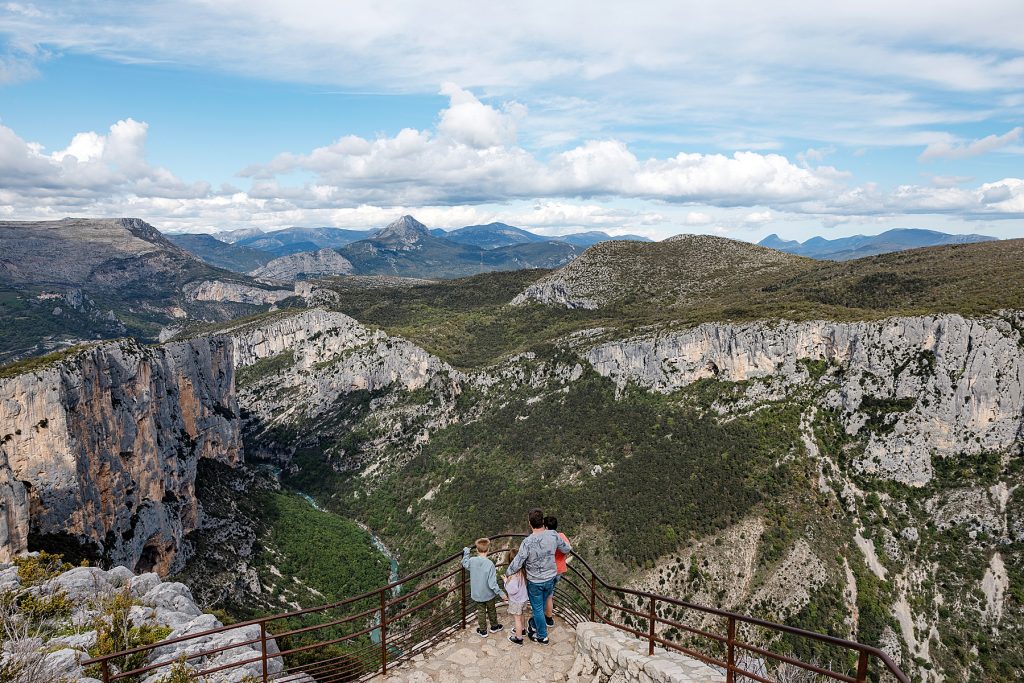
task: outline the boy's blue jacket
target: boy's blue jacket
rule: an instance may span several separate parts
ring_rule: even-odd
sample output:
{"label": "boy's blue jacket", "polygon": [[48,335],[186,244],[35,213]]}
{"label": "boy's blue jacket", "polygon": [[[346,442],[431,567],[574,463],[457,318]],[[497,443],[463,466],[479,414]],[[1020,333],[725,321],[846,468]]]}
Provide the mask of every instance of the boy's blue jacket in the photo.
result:
{"label": "boy's blue jacket", "polygon": [[471,551],[470,547],[465,547],[463,553],[462,566],[469,569],[472,600],[476,602],[486,602],[500,595],[505,600],[505,594],[498,585],[496,578],[496,570],[495,565],[489,558],[478,556],[469,557]]}

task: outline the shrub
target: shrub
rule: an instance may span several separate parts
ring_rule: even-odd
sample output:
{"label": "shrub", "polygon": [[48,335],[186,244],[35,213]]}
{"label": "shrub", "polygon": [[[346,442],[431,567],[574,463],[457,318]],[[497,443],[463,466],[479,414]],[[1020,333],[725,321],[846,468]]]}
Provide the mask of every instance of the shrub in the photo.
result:
{"label": "shrub", "polygon": [[64,572],[74,568],[71,564],[64,562],[62,555],[42,551],[36,556],[15,557],[13,561],[18,570],[18,576],[22,585],[26,587],[34,586],[51,579]]}
{"label": "shrub", "polygon": [[[134,625],[129,617],[131,608],[136,603],[129,590],[125,589],[109,598],[102,607],[102,613],[93,621],[97,635],[96,643],[89,651],[90,657],[98,657],[142,646],[151,645],[167,637],[172,629],[154,624],[144,624]],[[150,651],[143,651],[109,660],[112,671],[124,672],[142,667]],[[86,674],[101,678],[102,668],[99,664],[88,667]],[[137,680],[136,677],[122,680],[130,681]]]}

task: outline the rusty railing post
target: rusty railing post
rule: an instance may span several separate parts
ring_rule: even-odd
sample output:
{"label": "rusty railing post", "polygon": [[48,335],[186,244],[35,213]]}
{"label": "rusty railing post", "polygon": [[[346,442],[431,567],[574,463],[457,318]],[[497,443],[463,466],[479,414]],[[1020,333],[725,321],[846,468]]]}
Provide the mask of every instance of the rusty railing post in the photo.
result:
{"label": "rusty railing post", "polygon": [[262,663],[262,679],[263,683],[268,683],[269,678],[268,673],[268,662],[267,635],[266,622],[261,620],[260,625],[261,651]]}
{"label": "rusty railing post", "polygon": [[726,683],[733,683],[735,679],[735,653],[736,631],[736,622],[735,617],[731,616],[728,618],[727,635],[727,664]]}
{"label": "rusty railing post", "polygon": [[381,666],[382,674],[387,674],[387,628],[386,605],[386,590],[380,590],[380,626],[381,648]]}
{"label": "rusty railing post", "polygon": [[103,683],[110,683],[109,660],[106,659],[102,661],[101,667]]}
{"label": "rusty railing post", "polygon": [[857,683],[866,683],[868,671],[868,654],[866,650],[861,650],[859,656],[857,674],[856,679]]}
{"label": "rusty railing post", "polygon": [[461,589],[461,629],[465,629],[467,621],[466,581],[466,570],[463,566],[460,573]]}
{"label": "rusty railing post", "polygon": [[590,594],[590,619],[592,622],[596,621],[596,575],[591,571]]}
{"label": "rusty railing post", "polygon": [[649,626],[649,655],[654,655],[655,622],[656,608],[654,595],[650,599],[649,618],[648,616]]}

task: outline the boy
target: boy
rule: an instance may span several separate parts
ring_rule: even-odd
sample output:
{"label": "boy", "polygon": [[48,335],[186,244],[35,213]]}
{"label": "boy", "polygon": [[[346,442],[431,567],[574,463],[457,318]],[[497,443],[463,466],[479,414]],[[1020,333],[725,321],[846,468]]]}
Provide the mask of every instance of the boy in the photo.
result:
{"label": "boy", "polygon": [[[487,556],[491,540],[487,538],[476,539],[475,545],[478,556],[470,557],[470,547],[465,547],[463,553],[462,566],[470,571],[471,597],[476,604],[478,628],[476,633],[482,637],[487,637],[488,633],[500,632],[504,626],[497,622],[496,599],[498,595],[504,600],[506,596],[497,583],[495,565]],[[491,625],[488,631],[488,618]]]}

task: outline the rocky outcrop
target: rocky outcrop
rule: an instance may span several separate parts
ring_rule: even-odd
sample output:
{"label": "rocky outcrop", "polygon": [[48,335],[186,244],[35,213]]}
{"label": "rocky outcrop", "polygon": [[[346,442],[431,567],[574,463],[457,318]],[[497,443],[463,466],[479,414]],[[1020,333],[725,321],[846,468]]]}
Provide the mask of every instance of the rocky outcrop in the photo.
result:
{"label": "rocky outcrop", "polygon": [[[82,666],[97,641],[96,620],[109,621],[114,610],[127,609],[130,625],[138,627],[163,627],[168,640],[221,628],[223,624],[211,614],[205,614],[196,604],[188,587],[180,583],[164,582],[154,573],[135,574],[121,565],[106,571],[93,567],[77,567],[37,585],[22,587],[16,567],[0,564],[0,593],[12,595],[28,591],[44,599],[60,594],[66,596],[73,607],[62,628],[45,630],[42,637],[30,637],[23,642],[8,640],[0,657],[0,663],[20,665],[30,681],[79,681],[83,683],[99,683],[87,674],[99,674]],[[208,634],[179,643],[155,647],[145,657],[141,666],[170,663],[144,674],[141,683],[159,683],[169,674],[171,664],[181,657],[201,651],[223,650],[208,656],[190,659],[187,664],[195,671],[224,667],[215,680],[234,683],[263,675],[260,660],[230,667],[231,663],[253,659],[260,655],[260,627],[251,625]],[[280,658],[270,657],[268,661],[268,673],[275,674],[284,668]],[[276,641],[268,639],[268,653],[278,653]],[[115,600],[120,593],[128,599],[119,605]]]}
{"label": "rocky outcrop", "polygon": [[194,302],[226,302],[258,305],[275,304],[294,295],[292,289],[265,289],[249,285],[218,280],[206,280],[201,282],[188,285],[183,289],[188,300]]}
{"label": "rocky outcrop", "polygon": [[[342,395],[358,391],[374,393],[389,390],[392,397],[430,385],[442,398],[440,405],[403,407],[430,415],[433,421],[444,421],[453,400],[460,390],[461,373],[428,352],[404,339],[371,330],[345,314],[319,309],[312,309],[296,314],[286,314],[251,325],[228,330],[234,342],[241,381],[240,400],[253,421],[266,425],[278,422],[298,424],[328,413]],[[376,406],[379,420],[387,420],[387,399]]]}
{"label": "rocky outcrop", "polygon": [[601,242],[589,248],[575,260],[537,281],[512,300],[512,305],[522,305],[531,302],[577,309],[595,309],[630,300],[655,301],[669,306],[698,301],[703,294],[723,291],[740,285],[749,277],[785,272],[793,274],[808,266],[809,260],[739,241],[707,235],[679,235],[657,243],[622,241]]}
{"label": "rocky outcrop", "polygon": [[829,378],[838,384],[826,394],[824,406],[840,410],[848,433],[870,433],[865,452],[859,462],[861,470],[911,485],[924,485],[932,477],[932,457],[1011,450],[1024,432],[1024,350],[1021,332],[1023,316],[1018,313],[970,320],[958,315],[893,318],[881,321],[846,323],[818,321],[799,323],[702,324],[696,328],[601,344],[585,353],[596,371],[615,380],[621,388],[632,383],[666,394],[681,389],[701,379],[741,382],[775,377],[790,385],[810,380],[805,361],[823,362],[835,371]]}
{"label": "rocky outcrop", "polygon": [[[409,447],[408,454],[435,429],[448,425],[456,418],[455,403],[462,390],[463,375],[433,354],[406,340],[364,327],[346,314],[317,308],[278,316],[228,331],[236,346],[239,370],[239,401],[247,415],[246,428],[253,437],[251,443],[271,443],[269,450],[251,451],[255,457],[287,463],[297,447],[316,446],[339,468],[353,469],[383,452],[385,445],[401,442]],[[373,412],[375,439],[362,443],[359,454],[344,451],[343,436],[353,427],[343,408],[349,394],[358,394],[356,402],[367,401],[362,411]],[[286,443],[257,436],[283,425],[293,435]],[[420,394],[425,400],[409,399]]]}
{"label": "rocky outcrop", "polygon": [[96,345],[44,367],[0,381],[0,496],[4,505],[0,520],[0,560],[26,550],[30,535],[71,539],[114,563],[164,574],[181,566],[186,558],[179,552],[184,535],[198,526],[198,509],[194,494],[197,460],[210,457],[234,465],[242,456],[234,386],[234,362],[230,339],[212,336],[149,349],[129,340]]}
{"label": "rocky outcrop", "polygon": [[353,266],[350,261],[331,248],[326,248],[315,252],[305,252],[279,257],[259,268],[250,272],[252,276],[277,280],[311,279],[316,277],[342,275],[353,273]]}

